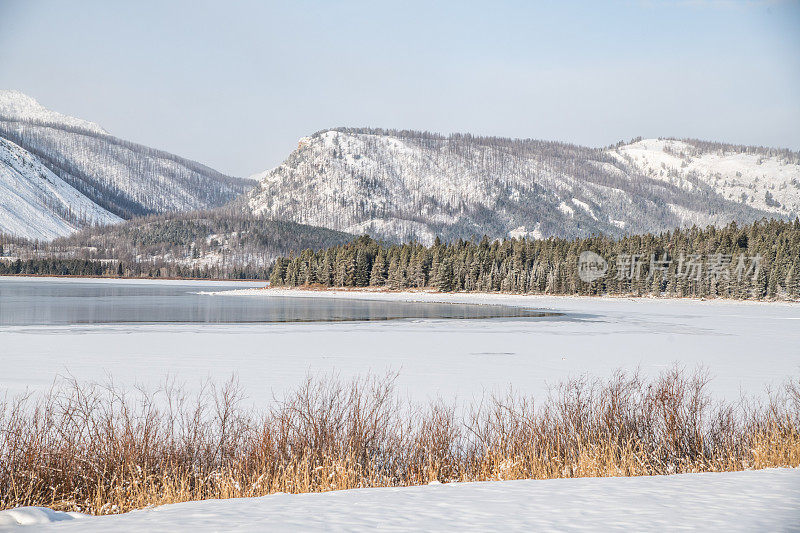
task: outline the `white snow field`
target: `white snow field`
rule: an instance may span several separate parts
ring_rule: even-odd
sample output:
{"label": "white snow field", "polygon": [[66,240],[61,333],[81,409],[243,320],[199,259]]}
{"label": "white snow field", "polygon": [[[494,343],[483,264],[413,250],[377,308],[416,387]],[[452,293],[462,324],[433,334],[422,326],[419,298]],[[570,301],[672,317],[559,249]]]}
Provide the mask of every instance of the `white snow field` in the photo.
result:
{"label": "white snow field", "polygon": [[[80,380],[103,380],[110,375],[118,385],[160,384],[167,375],[175,376],[191,388],[210,378],[221,382],[235,373],[252,403],[263,403],[300,384],[307,375],[336,373],[343,378],[396,371],[398,392],[411,400],[423,402],[436,397],[467,403],[489,391],[505,391],[512,385],[516,393],[540,396],[560,380],[585,374],[604,378],[617,369],[639,369],[647,375],[655,375],[676,363],[690,370],[701,364],[711,373],[710,391],[722,399],[735,400],[744,394],[763,394],[765,386],[777,386],[790,376],[800,376],[800,305],[790,303],[554,297],[469,294],[319,292],[249,289],[211,294],[207,298],[241,299],[266,298],[273,295],[506,304],[561,311],[565,316],[533,319],[503,318],[476,320],[411,319],[367,322],[230,324],[136,324],[0,327],[3,370],[0,374],[0,390],[16,393],[48,389],[58,375],[70,374]],[[244,287],[240,282],[183,282],[159,281],[197,286],[199,291],[220,291]],[[103,283],[150,283],[154,282],[107,280]],[[82,280],[59,280],[55,283],[78,283]]]}
{"label": "white snow field", "polygon": [[14,527],[16,522],[35,525],[37,531],[79,531],[89,533],[111,532],[214,531],[642,531],[800,531],[800,469],[770,469],[757,471],[622,478],[594,478],[441,484],[402,488],[375,488],[294,495],[278,494],[257,498],[202,501],[169,505],[115,516],[90,517],[31,508],[0,512],[0,529],[29,529]]}

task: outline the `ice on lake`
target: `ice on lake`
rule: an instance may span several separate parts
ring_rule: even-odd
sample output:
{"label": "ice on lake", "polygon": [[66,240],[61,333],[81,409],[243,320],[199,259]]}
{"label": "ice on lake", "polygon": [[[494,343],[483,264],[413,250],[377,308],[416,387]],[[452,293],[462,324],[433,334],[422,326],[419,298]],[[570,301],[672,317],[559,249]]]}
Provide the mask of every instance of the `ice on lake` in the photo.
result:
{"label": "ice on lake", "polygon": [[[542,317],[553,314],[517,307],[498,305],[477,305],[473,303],[427,303],[346,298],[308,297],[299,298],[288,295],[266,295],[259,299],[212,297],[209,292],[220,292],[231,285],[202,282],[148,282],[143,280],[43,279],[0,277],[0,326],[65,325],[95,324],[214,323],[322,322],[361,321],[422,318],[475,319],[503,317]],[[236,283],[235,288],[242,289],[242,283]]]}
{"label": "ice on lake", "polygon": [[[36,279],[43,293],[64,285],[105,284],[112,293],[152,294],[170,303],[191,294],[188,301],[237,313],[269,306],[277,298],[315,313],[333,309],[379,310],[379,315],[426,307],[428,315],[400,320],[368,320],[289,322],[153,321],[65,324],[42,322],[0,326],[0,389],[13,393],[47,389],[58,375],[101,380],[109,376],[121,384],[156,384],[170,375],[193,387],[208,379],[223,381],[235,373],[253,403],[264,402],[299,383],[309,374],[337,374],[342,377],[397,371],[399,393],[420,401],[437,397],[468,402],[487,392],[513,389],[522,394],[542,395],[559,380],[584,374],[603,377],[618,369],[637,369],[650,376],[676,364],[691,369],[702,364],[713,376],[711,388],[718,396],[736,400],[741,392],[758,394],[792,376],[800,376],[800,308],[797,304],[676,300],[579,298],[466,294],[371,294],[264,291],[212,294],[197,294],[247,287],[239,282],[137,282]],[[507,317],[465,320],[435,313],[436,306],[453,309],[507,307]],[[519,317],[520,309],[538,309],[558,314],[550,317]],[[0,291],[25,279],[0,278]],[[4,292],[0,292],[0,307],[9,305]]]}

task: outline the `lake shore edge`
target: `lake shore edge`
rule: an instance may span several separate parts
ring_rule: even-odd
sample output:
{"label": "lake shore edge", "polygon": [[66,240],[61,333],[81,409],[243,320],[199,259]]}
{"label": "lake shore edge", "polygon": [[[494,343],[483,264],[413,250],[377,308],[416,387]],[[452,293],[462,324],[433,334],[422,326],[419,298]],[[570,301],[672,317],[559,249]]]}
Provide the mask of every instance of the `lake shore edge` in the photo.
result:
{"label": "lake shore edge", "polygon": [[348,298],[437,303],[460,303],[523,306],[549,300],[554,301],[641,301],[690,302],[709,304],[744,304],[775,305],[791,307],[799,306],[800,302],[789,300],[747,300],[743,299],[675,297],[644,295],[565,295],[529,293],[489,292],[442,292],[428,289],[408,290],[394,290],[382,288],[306,287],[266,287],[202,292],[207,295],[244,296],[280,296]]}

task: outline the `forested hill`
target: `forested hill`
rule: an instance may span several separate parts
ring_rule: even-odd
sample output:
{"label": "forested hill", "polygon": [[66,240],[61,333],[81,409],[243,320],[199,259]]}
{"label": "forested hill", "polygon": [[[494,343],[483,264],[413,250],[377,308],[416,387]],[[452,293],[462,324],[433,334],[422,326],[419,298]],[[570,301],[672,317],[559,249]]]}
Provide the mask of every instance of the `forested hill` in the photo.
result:
{"label": "forested hill", "polygon": [[[15,91],[0,91],[0,138],[12,143],[19,160],[31,161],[30,166],[42,166],[48,172],[0,172],[0,200],[4,208],[0,215],[0,230],[31,238],[40,238],[44,235],[65,235],[82,226],[151,214],[177,212],[222,206],[254,185],[251,181],[226,176],[201,164],[164,152],[114,137],[96,124],[48,110],[30,97]],[[53,181],[52,175],[58,179],[58,188],[71,191],[66,198],[48,191],[45,199],[31,203],[28,198],[15,193],[20,189],[33,191],[40,197]],[[3,224],[6,215],[25,218],[26,224],[36,226],[26,234],[13,230],[20,225]],[[103,216],[82,217],[82,212],[103,212]],[[50,223],[54,214],[68,222]],[[73,209],[64,201],[74,197],[76,201]],[[84,206],[87,202],[95,205],[90,210]],[[60,217],[71,210],[72,216]]]}
{"label": "forested hill", "polygon": [[254,213],[394,241],[418,240],[429,245],[437,236],[445,240],[479,237],[586,237],[598,233],[614,236],[671,230],[677,227],[724,225],[730,222],[747,223],[769,216],[791,220],[800,213],[800,158],[796,152],[688,140],[650,139],[599,149],[554,142],[454,135],[446,136],[422,132],[343,128],[323,131],[300,140],[299,147],[279,167],[264,173],[261,183],[249,195],[249,207]]}
{"label": "forested hill", "polygon": [[417,243],[385,246],[365,236],[351,243],[315,252],[310,250],[276,260],[270,279],[274,286],[322,285],[332,287],[375,287],[393,289],[437,289],[443,291],[469,291],[587,295],[646,295],[687,297],[765,298],[800,299],[800,221],[763,221],[744,226],[733,223],[723,228],[685,229],[671,232],[614,238],[603,236],[572,240],[557,238],[542,240],[523,239],[438,242],[428,247]]}
{"label": "forested hill", "polygon": [[239,278],[265,278],[276,257],[305,249],[319,249],[351,242],[356,236],[337,231],[282,221],[270,220],[246,214],[235,203],[222,208],[167,215],[151,215],[111,226],[86,228],[69,236],[46,243],[40,243],[0,237],[0,273],[13,274],[113,275],[144,276]]}

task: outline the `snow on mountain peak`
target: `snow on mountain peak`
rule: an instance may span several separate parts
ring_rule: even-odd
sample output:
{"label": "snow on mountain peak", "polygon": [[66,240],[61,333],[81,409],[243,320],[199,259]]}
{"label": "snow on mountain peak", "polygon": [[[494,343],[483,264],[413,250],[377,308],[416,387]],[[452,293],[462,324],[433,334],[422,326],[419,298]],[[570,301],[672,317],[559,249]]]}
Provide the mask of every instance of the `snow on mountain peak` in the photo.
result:
{"label": "snow on mountain peak", "polygon": [[108,134],[104,129],[95,123],[66,115],[48,109],[40,104],[36,99],[17,90],[0,90],[0,119],[42,123],[52,123],[64,126],[81,128],[100,134]]}

